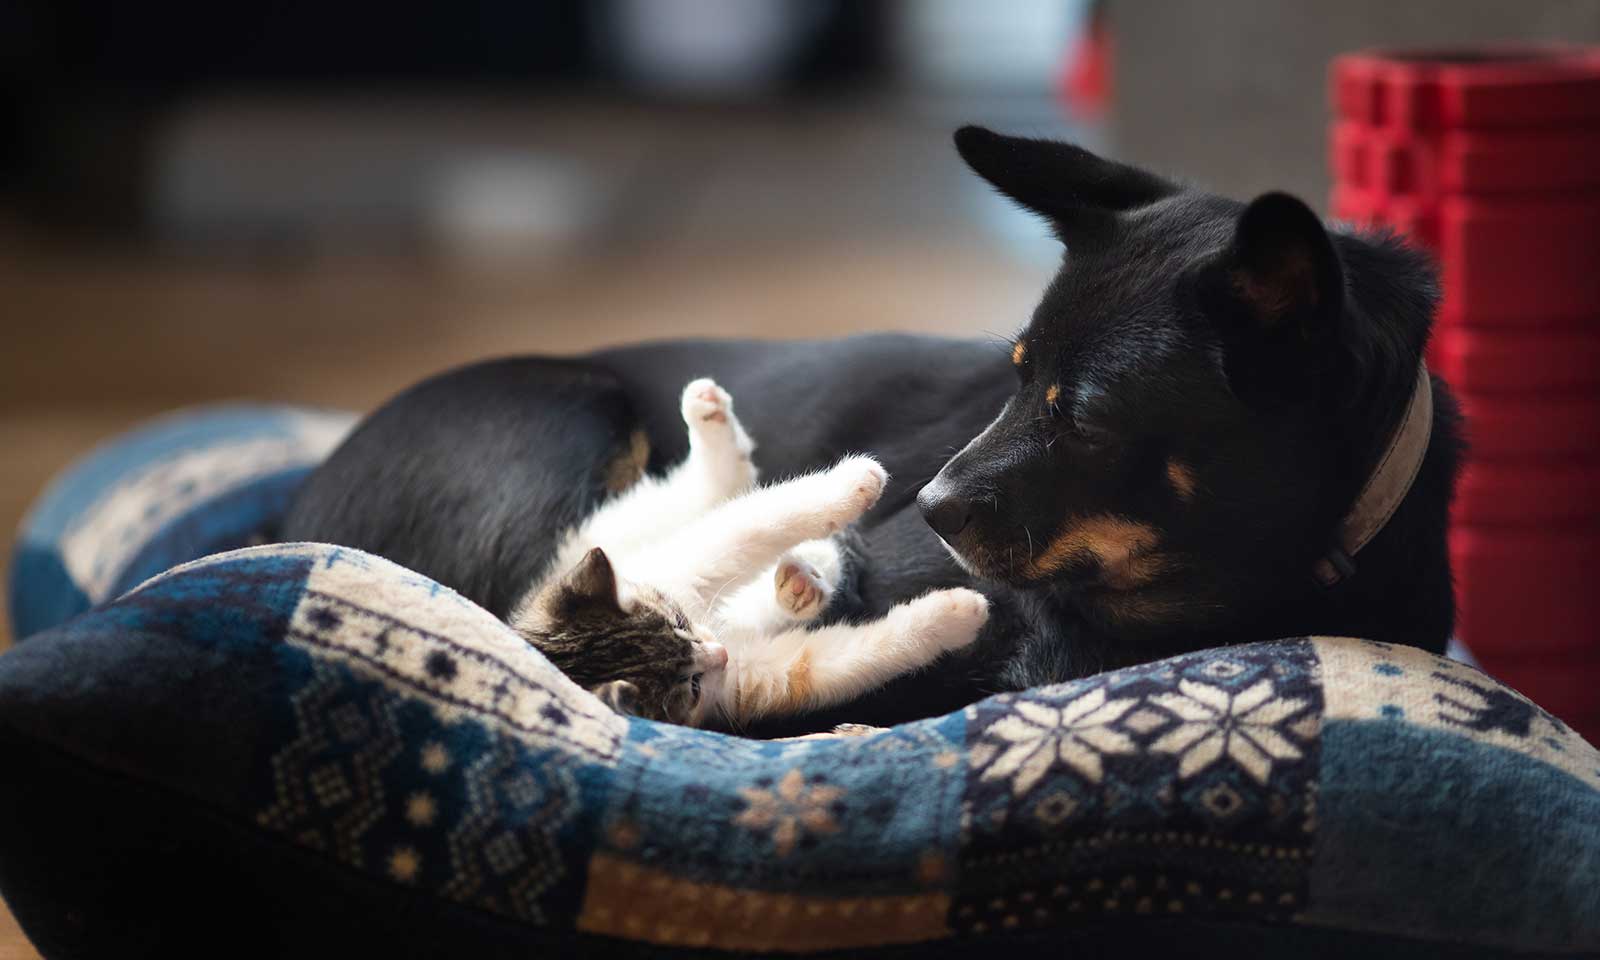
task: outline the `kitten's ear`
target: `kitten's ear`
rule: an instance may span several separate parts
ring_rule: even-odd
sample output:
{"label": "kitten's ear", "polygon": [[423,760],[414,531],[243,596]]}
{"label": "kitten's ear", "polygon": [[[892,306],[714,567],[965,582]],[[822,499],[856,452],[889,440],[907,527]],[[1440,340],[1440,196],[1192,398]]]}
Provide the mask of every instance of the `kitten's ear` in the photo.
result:
{"label": "kitten's ear", "polygon": [[1051,219],[1062,239],[1108,215],[1129,211],[1176,193],[1180,188],[1165,179],[1137,168],[1102,158],[1076,145],[1054,141],[1004,136],[978,126],[966,126],[957,131],[954,138],[958,152],[971,169],[1016,203]]}
{"label": "kitten's ear", "polygon": [[560,584],[561,599],[564,603],[576,605],[592,604],[620,610],[621,606],[618,593],[618,582],[612,565],[604,551],[599,546],[590,550],[567,575]]}
{"label": "kitten's ear", "polygon": [[618,581],[608,557],[601,548],[592,548],[565,576],[546,585],[530,600],[523,600],[509,618],[512,626],[525,634],[547,632],[570,622],[577,615],[597,612],[621,615],[623,611],[618,590]]}
{"label": "kitten's ear", "polygon": [[615,680],[594,686],[590,691],[616,713],[626,715],[638,715],[639,688],[628,680]]}

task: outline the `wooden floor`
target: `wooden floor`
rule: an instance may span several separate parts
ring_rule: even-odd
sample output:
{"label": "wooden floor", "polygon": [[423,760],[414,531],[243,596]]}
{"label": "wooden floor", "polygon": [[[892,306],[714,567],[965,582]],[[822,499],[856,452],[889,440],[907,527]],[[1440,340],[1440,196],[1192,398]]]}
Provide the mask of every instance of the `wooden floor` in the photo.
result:
{"label": "wooden floor", "polygon": [[[642,338],[700,335],[803,338],[886,329],[962,334],[1008,333],[1025,319],[1048,271],[997,256],[974,236],[906,237],[897,243],[804,240],[605,253],[483,265],[412,256],[398,259],[322,259],[294,262],[222,262],[43,247],[0,232],[0,451],[0,565],[8,558],[21,515],[49,478],[90,447],[154,414],[182,406],[237,398],[364,409],[430,372],[473,359],[512,352],[568,352]],[[0,911],[0,960],[35,956],[8,916]],[[0,651],[12,641],[0,622]]]}

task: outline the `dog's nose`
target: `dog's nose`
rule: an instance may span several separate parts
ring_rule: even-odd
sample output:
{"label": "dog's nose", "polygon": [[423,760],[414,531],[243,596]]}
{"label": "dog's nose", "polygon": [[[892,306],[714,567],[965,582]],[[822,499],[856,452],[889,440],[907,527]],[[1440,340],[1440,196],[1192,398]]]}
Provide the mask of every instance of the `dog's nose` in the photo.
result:
{"label": "dog's nose", "polygon": [[925,520],[941,537],[948,539],[960,533],[967,524],[970,517],[970,503],[958,497],[938,495],[925,487],[918,495],[918,506]]}

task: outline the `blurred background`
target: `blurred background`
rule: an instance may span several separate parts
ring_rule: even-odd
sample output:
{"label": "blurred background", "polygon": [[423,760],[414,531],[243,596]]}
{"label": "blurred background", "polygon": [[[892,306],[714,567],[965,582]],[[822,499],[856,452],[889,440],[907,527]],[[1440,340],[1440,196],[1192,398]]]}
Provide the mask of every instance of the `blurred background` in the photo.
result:
{"label": "blurred background", "polygon": [[1326,67],[1335,52],[1377,44],[1454,44],[1493,39],[1600,40],[1600,5],[1589,0],[1284,3],[1267,0],[1152,2],[908,0],[476,0],[400,5],[372,1],[137,5],[69,0],[11,0],[0,9],[0,557],[22,511],[48,477],[95,441],[169,408],[234,397],[366,409],[425,374],[490,353],[576,350],[638,338],[692,335],[814,337],[877,329],[1006,335],[1023,322],[1060,254],[1041,229],[962,170],[948,136],[962,122],[1072,139],[1236,195],[1285,187],[1320,205],[1326,196]]}
{"label": "blurred background", "polygon": [[796,338],[890,329],[966,335],[1007,334],[1024,321],[1060,255],[1041,229],[964,172],[948,140],[962,122],[1075,141],[1233,195],[1286,188],[1327,209],[1327,67],[1335,53],[1371,46],[1446,46],[1509,40],[1600,42],[1600,4],[1589,0],[1346,0],[1342,2],[1010,0],[1002,5],[961,0],[461,0],[430,4],[278,2],[147,6],[66,0],[8,0],[0,9],[0,559],[22,512],[50,476],[97,441],[170,408],[232,398],[367,409],[431,371],[496,353],[576,351],[638,338],[704,335]]}
{"label": "blurred background", "polygon": [[162,410],[233,397],[365,409],[429,372],[487,355],[531,351],[570,352],[631,339],[693,335],[814,337],[880,329],[1003,336],[1023,322],[1060,255],[1054,242],[960,167],[948,136],[963,121],[1077,141],[1236,196],[1287,188],[1321,207],[1327,195],[1327,66],[1335,53],[1375,45],[1436,47],[1509,40],[1600,41],[1600,5],[1590,0],[1411,0],[1153,2],[906,0],[471,0],[399,6],[364,0],[163,7],[66,0],[12,0],[0,8],[0,558],[22,512],[47,478],[93,443]]}

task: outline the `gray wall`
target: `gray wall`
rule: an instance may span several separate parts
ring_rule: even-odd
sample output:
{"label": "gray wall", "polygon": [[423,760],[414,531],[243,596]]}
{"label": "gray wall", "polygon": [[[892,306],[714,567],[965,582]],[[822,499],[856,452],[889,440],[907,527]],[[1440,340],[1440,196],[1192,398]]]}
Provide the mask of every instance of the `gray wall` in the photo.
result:
{"label": "gray wall", "polygon": [[1326,81],[1328,63],[1337,53],[1379,46],[1441,47],[1500,40],[1553,40],[1600,43],[1600,0],[1132,0],[1113,0],[1110,9],[1115,39],[1115,113],[1111,126],[1112,152],[1125,160],[1148,165],[1226,194],[1244,197],[1270,189],[1288,189],[1324,210],[1328,191],[1326,152],[1328,117]]}

